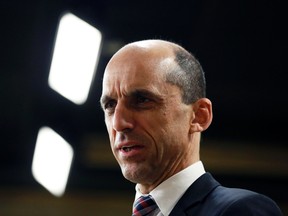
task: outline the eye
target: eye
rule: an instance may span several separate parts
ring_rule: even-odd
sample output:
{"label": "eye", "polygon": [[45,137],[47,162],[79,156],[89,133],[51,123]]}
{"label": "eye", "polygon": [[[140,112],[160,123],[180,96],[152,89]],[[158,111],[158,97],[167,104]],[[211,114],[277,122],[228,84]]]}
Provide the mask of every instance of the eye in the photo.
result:
{"label": "eye", "polygon": [[157,103],[157,100],[155,100],[159,97],[154,96],[156,95],[147,90],[138,90],[134,92],[131,94],[129,104],[136,109],[142,110],[146,110],[149,109],[154,108]]}
{"label": "eye", "polygon": [[152,99],[151,98],[144,95],[140,95],[140,94],[136,96],[131,102],[132,102],[131,105],[137,109],[148,109],[152,107],[153,107],[154,103]]}
{"label": "eye", "polygon": [[138,104],[142,104],[150,102],[150,99],[144,96],[140,95],[138,95],[136,99],[136,103]]}
{"label": "eye", "polygon": [[114,100],[111,100],[107,101],[104,105],[104,110],[108,112],[109,113],[113,113],[117,104],[118,103]]}

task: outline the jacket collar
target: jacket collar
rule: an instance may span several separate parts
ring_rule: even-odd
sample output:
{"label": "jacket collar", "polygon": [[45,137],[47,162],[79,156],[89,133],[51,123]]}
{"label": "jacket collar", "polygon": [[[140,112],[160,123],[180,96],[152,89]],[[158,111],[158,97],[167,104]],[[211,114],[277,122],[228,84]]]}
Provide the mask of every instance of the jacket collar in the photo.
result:
{"label": "jacket collar", "polygon": [[175,206],[170,214],[170,216],[182,216],[186,215],[185,211],[189,208],[190,208],[196,205],[202,200],[213,190],[218,186],[220,185],[212,176],[210,173],[205,173],[196,180],[187,190]]}

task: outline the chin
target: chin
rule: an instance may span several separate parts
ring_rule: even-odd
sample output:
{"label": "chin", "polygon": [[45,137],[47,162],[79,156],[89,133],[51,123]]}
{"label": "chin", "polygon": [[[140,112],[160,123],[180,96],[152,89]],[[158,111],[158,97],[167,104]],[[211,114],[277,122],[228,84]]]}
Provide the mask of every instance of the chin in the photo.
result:
{"label": "chin", "polygon": [[141,176],[139,172],[140,171],[133,171],[125,169],[122,168],[122,173],[124,177],[125,178],[130,181],[134,183],[139,183]]}
{"label": "chin", "polygon": [[134,167],[129,166],[131,167],[127,168],[129,167],[121,167],[122,173],[125,178],[130,181],[134,183],[140,183],[146,180],[147,172],[139,167],[140,166]]}

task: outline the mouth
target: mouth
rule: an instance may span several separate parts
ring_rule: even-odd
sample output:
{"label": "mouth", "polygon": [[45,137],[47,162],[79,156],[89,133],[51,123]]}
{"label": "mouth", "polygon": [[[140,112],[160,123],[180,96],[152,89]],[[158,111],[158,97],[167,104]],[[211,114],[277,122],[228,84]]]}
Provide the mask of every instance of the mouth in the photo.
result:
{"label": "mouth", "polygon": [[131,151],[133,147],[125,147],[125,146],[120,149],[125,152],[130,152]]}
{"label": "mouth", "polygon": [[120,152],[124,153],[125,154],[135,152],[135,153],[142,149],[144,147],[140,145],[124,145],[119,147]]}

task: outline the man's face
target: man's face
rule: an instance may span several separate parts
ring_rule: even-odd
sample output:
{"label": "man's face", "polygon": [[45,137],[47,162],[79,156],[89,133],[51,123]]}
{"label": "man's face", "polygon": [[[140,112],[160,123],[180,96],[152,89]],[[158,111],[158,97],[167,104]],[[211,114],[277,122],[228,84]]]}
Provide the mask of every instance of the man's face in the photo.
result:
{"label": "man's face", "polygon": [[114,155],[120,166],[123,174],[128,180],[145,185],[156,185],[179,171],[191,162],[191,153],[194,147],[189,144],[189,133],[190,123],[192,116],[192,105],[186,105],[182,103],[180,89],[176,86],[165,82],[165,72],[175,64],[173,58],[160,58],[157,54],[153,54],[135,50],[133,52],[128,50],[117,55],[110,61],[105,71],[103,82],[103,90],[101,99],[101,103],[105,113],[105,121],[109,135],[111,147]]}

